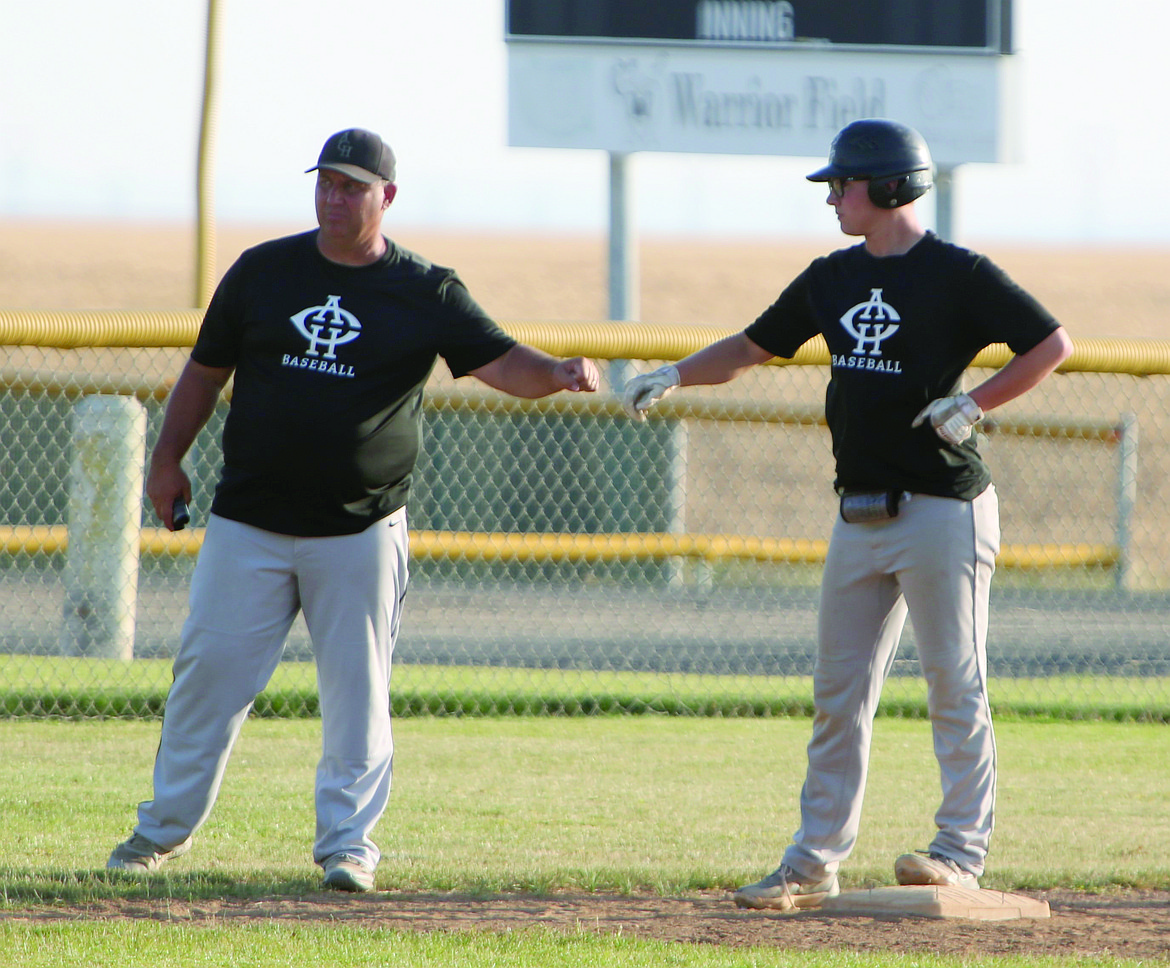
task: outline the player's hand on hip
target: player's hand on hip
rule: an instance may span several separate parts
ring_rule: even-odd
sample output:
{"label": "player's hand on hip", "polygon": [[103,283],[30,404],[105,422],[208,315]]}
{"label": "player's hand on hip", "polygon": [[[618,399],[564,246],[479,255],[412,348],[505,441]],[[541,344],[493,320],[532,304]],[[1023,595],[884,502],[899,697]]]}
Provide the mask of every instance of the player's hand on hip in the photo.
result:
{"label": "player's hand on hip", "polygon": [[600,372],[593,360],[583,357],[576,357],[560,361],[555,370],[556,378],[564,390],[575,391],[595,392],[600,384]]}
{"label": "player's hand on hip", "polygon": [[912,423],[912,427],[918,427],[928,420],[937,435],[943,440],[952,444],[960,443],[969,437],[975,424],[984,418],[984,412],[969,395],[963,393],[954,396],[939,398],[927,405],[916,417]]}
{"label": "player's hand on hip", "polygon": [[623,406],[627,413],[635,419],[644,420],[646,411],[674,388],[680,385],[681,377],[675,364],[666,364],[653,371],[633,377],[625,385],[622,398]]}

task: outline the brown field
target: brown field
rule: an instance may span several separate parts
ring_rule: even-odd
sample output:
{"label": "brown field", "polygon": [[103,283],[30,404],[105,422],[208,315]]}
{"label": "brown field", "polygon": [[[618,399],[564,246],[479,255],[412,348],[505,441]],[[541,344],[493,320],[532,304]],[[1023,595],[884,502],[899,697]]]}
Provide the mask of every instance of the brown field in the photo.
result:
{"label": "brown field", "polygon": [[[184,226],[0,221],[0,306],[6,309],[175,309],[194,305],[194,227]],[[388,219],[386,229],[402,244],[439,263],[456,268],[485,309],[501,320],[602,320],[608,316],[605,237],[450,234],[396,228]],[[1049,307],[1075,337],[1170,339],[1170,248],[1035,248],[992,244],[971,246],[985,252]],[[820,241],[679,239],[647,238],[640,243],[641,320],[663,324],[699,324],[737,328],[749,323],[811,259],[832,247]],[[216,268],[220,275],[245,246],[311,225],[219,227],[216,232]]]}

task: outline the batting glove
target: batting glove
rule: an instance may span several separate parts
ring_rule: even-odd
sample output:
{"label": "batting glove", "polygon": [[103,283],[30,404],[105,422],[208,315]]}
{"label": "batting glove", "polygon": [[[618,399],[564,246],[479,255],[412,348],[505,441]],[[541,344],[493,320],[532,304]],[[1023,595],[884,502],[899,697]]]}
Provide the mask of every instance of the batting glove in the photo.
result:
{"label": "batting glove", "polygon": [[627,413],[635,419],[645,420],[644,412],[681,383],[681,377],[675,364],[666,364],[653,371],[636,376],[626,383],[623,393],[623,406]]}
{"label": "batting glove", "polygon": [[912,427],[919,427],[928,418],[937,435],[943,440],[952,444],[958,444],[969,437],[975,424],[984,418],[984,412],[967,393],[936,399],[926,406],[916,417],[912,423]]}

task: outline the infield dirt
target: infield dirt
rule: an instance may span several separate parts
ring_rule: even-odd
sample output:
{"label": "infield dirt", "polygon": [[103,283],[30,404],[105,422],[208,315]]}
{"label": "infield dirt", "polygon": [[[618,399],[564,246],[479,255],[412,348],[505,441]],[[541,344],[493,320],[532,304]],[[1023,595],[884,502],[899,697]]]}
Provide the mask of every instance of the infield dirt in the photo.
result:
{"label": "infield dirt", "polygon": [[1017,956],[1036,958],[1070,957],[1159,962],[1170,959],[1170,892],[1135,892],[1095,895],[1064,891],[1034,892],[1050,904],[1051,918],[1004,921],[941,920],[916,917],[843,917],[808,911],[794,915],[738,910],[724,894],[704,893],[688,897],[588,894],[477,896],[388,892],[357,896],[311,893],[300,896],[182,902],[173,898],[103,903],[82,908],[57,906],[25,909],[0,915],[13,920],[49,920],[86,918],[167,920],[186,924],[242,924],[259,921],[293,924],[309,922],[406,931],[485,931],[506,933],[545,930],[573,935],[585,933],[708,945],[781,948],[793,951],[839,951],[945,955],[960,959]]}

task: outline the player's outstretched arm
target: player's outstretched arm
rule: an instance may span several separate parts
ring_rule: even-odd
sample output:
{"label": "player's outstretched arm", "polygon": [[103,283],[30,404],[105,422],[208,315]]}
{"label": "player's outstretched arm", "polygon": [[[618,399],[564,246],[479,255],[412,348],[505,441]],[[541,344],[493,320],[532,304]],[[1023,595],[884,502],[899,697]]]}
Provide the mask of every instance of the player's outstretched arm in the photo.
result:
{"label": "player's outstretched arm", "polygon": [[711,385],[729,382],[747,370],[772,358],[772,354],[763,349],[743,333],[737,333],[716,342],[674,364],[667,364],[649,373],[634,377],[626,385],[622,393],[623,405],[629,415],[637,419],[644,419],[646,411],[675,387],[687,385]]}
{"label": "player's outstretched arm", "polygon": [[595,363],[586,357],[576,357],[560,360],[526,344],[517,344],[495,360],[471,372],[471,375],[494,388],[517,397],[538,398],[564,390],[575,392],[595,392],[600,384],[600,373]]}

